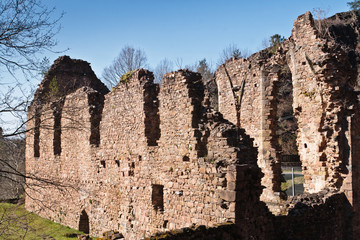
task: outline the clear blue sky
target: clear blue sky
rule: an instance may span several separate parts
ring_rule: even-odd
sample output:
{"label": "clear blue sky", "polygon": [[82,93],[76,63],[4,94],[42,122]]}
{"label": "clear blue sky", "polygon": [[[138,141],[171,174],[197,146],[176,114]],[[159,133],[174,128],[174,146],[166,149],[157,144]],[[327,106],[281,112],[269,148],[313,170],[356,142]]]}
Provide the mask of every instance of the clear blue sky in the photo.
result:
{"label": "clear blue sky", "polygon": [[[109,65],[125,45],[143,49],[147,54],[150,70],[155,68],[160,61],[165,58],[172,60],[180,57],[183,61],[183,66],[192,64],[204,58],[215,65],[222,50],[230,44],[235,44],[241,49],[247,49],[251,52],[255,52],[261,49],[263,40],[275,34],[279,34],[286,37],[290,36],[294,20],[300,15],[315,8],[325,9],[330,16],[336,13],[348,10],[347,0],[254,0],[250,1],[234,0],[185,0],[179,1],[168,0],[43,0],[46,4],[56,7],[56,13],[66,12],[61,22],[62,28],[57,37],[59,43],[57,47],[58,50],[70,48],[66,52],[59,54],[46,53],[52,63],[58,56],[66,54],[73,58],[82,59],[90,62],[99,79],[104,68]],[[13,127],[13,116],[3,114],[0,118],[0,125],[6,130]],[[40,77],[30,82],[36,85],[41,81]],[[0,93],[8,91],[6,86],[1,86]],[[15,90],[14,96],[21,95],[21,91]],[[6,76],[6,72],[0,72],[2,77]]]}
{"label": "clear blue sky", "polygon": [[[182,57],[184,66],[205,58],[210,62],[216,63],[222,50],[230,44],[235,44],[241,49],[247,49],[252,53],[261,49],[263,40],[276,33],[289,37],[291,33],[293,23],[296,17],[315,8],[320,8],[326,10],[330,16],[337,12],[348,11],[347,0],[254,0],[250,1],[232,0],[184,0],[180,1],[170,0],[108,0],[104,1],[96,0],[58,0],[47,3],[55,5],[58,12],[64,11],[65,15],[61,21],[62,29],[57,38],[59,42],[58,49],[71,49],[61,55],[66,54],[73,58],[83,59],[91,63],[93,69],[100,79],[103,68],[108,66],[126,44],[145,50],[151,68],[155,68],[159,61],[166,57],[171,60]],[[52,62],[60,54],[48,56]]]}

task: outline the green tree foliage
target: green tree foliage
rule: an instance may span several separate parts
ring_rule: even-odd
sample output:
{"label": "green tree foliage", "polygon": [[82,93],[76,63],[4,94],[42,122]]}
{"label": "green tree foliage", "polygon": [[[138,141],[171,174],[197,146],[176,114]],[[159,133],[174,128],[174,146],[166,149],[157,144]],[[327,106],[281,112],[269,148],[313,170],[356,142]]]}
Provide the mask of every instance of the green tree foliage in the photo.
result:
{"label": "green tree foliage", "polygon": [[285,39],[286,38],[278,34],[275,34],[271,36],[269,40],[270,46],[271,47],[270,51],[273,53],[275,53],[277,49],[280,45]]}
{"label": "green tree foliage", "polygon": [[360,9],[360,1],[354,1],[350,2],[347,2],[347,4],[350,8],[352,10],[359,11]]}
{"label": "green tree foliage", "polygon": [[278,46],[285,40],[285,37],[282,36],[278,34],[274,34],[276,35],[272,35],[270,38],[270,45],[271,47]]}
{"label": "green tree foliage", "polygon": [[47,96],[49,98],[58,97],[60,94],[60,89],[59,84],[56,78],[56,76],[54,76],[50,82],[49,85],[49,90]]}
{"label": "green tree foliage", "polygon": [[201,60],[200,60],[196,68],[196,71],[200,73],[201,74],[203,79],[210,79],[213,73],[212,72],[209,65],[208,64],[205,58]]}

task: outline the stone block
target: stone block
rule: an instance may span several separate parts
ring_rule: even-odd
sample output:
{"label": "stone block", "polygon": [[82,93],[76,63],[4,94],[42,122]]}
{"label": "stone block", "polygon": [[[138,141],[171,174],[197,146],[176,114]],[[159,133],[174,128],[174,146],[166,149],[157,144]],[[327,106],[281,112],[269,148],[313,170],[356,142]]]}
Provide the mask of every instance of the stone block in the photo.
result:
{"label": "stone block", "polygon": [[227,172],[226,176],[226,180],[229,182],[236,182],[237,178],[236,179],[237,175],[236,172]]}
{"label": "stone block", "polygon": [[232,191],[236,190],[236,182],[232,182],[234,181],[230,182],[227,182],[227,186],[225,187],[229,190],[233,190]]}
{"label": "stone block", "polygon": [[220,190],[219,193],[219,197],[224,200],[230,202],[235,202],[236,200],[236,191],[224,190]]}

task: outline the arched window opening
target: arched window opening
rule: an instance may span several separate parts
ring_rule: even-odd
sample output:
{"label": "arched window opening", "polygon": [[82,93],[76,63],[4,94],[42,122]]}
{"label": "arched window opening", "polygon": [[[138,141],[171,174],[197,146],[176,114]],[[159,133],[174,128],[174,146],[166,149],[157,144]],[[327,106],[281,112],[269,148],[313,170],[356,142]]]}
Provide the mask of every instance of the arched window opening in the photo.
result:
{"label": "arched window opening", "polygon": [[85,210],[84,209],[81,213],[79,223],[79,231],[81,231],[85,233],[85,234],[89,234],[89,219],[87,214]]}

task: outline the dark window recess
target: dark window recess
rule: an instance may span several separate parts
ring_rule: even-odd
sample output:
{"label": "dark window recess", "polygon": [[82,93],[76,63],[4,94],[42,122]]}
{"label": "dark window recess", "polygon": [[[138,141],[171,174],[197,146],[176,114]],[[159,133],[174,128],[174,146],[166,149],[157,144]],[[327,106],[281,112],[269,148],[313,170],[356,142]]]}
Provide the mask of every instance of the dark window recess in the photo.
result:
{"label": "dark window recess", "polygon": [[134,176],[135,163],[133,162],[131,163],[129,163],[129,167],[128,176]]}
{"label": "dark window recess", "polygon": [[95,93],[91,93],[88,95],[88,99],[90,118],[90,124],[91,122],[90,129],[90,136],[89,140],[91,145],[98,147],[100,143],[100,124],[102,117],[102,113],[104,105],[104,96],[97,92],[93,92]]}
{"label": "dark window recess", "polygon": [[183,161],[188,162],[190,161],[190,158],[189,157],[185,155],[184,157],[183,155]]}
{"label": "dark window recess", "polygon": [[103,168],[106,168],[106,164],[104,160],[101,160],[100,162]]}
{"label": "dark window recess", "polygon": [[158,96],[159,90],[159,86],[155,84],[145,84],[143,93],[144,99],[144,109],[145,117],[144,121],[145,125],[145,138],[146,136],[148,146],[156,146],[158,145],[157,140],[159,140],[160,136],[160,126],[159,105]]}
{"label": "dark window recess", "polygon": [[168,220],[164,220],[163,227],[163,228],[167,228],[168,222]]}
{"label": "dark window recess", "polygon": [[40,115],[37,111],[35,114],[35,118],[34,135],[34,157],[40,157],[40,126],[41,122]]}
{"label": "dark window recess", "polygon": [[90,229],[89,226],[89,218],[85,210],[84,209],[81,213],[79,223],[79,231],[81,231],[85,233],[85,234],[89,234],[90,231],[88,230]]}
{"label": "dark window recess", "polygon": [[158,185],[154,184],[153,186],[152,184],[152,204],[155,210],[158,211],[164,211],[164,205],[163,194],[163,190],[164,186],[162,185]]}
{"label": "dark window recess", "polygon": [[119,160],[115,160],[115,165],[116,163],[117,167],[120,167],[120,161]]}
{"label": "dark window recess", "polygon": [[54,155],[60,155],[61,153],[61,111],[57,111],[55,109],[53,113],[54,117],[54,128],[53,145],[53,151]]}

